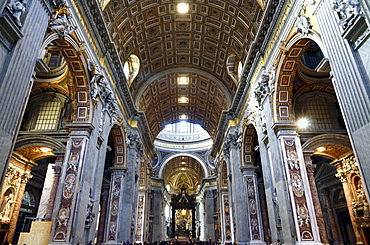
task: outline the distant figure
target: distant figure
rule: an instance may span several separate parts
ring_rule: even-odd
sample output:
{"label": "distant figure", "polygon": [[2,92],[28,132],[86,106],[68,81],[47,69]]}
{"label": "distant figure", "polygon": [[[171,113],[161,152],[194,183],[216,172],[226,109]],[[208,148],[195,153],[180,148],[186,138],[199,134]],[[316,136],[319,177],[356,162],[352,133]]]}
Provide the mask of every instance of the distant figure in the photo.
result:
{"label": "distant figure", "polygon": [[281,245],[281,241],[278,239],[275,243],[275,245]]}

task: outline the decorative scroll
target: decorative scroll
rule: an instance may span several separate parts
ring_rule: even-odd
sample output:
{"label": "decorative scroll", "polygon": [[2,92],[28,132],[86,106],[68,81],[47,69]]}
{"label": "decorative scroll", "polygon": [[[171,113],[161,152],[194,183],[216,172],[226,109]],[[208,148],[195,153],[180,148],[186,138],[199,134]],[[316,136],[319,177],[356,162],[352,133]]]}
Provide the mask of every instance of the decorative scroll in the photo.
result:
{"label": "decorative scroll", "polygon": [[223,194],[222,197],[223,203],[222,203],[224,215],[224,232],[225,242],[230,242],[232,241],[232,237],[231,220],[230,209],[229,198],[228,194]]}
{"label": "decorative scroll", "polygon": [[114,179],[111,200],[111,207],[109,216],[110,216],[109,220],[108,241],[116,241],[116,236],[117,222],[118,216],[117,218],[119,204],[122,178],[121,176],[113,176]]}
{"label": "decorative scroll", "polygon": [[311,218],[307,206],[307,202],[301,172],[300,163],[298,155],[294,138],[287,138],[283,139],[285,151],[286,168],[288,172],[292,193],[291,194],[293,203],[293,208],[295,208],[296,215],[297,219],[295,223],[298,225],[299,236],[297,236],[298,240],[300,236],[302,241],[313,241]]}
{"label": "decorative scroll", "polygon": [[250,213],[249,214],[251,226],[251,236],[252,240],[260,240],[261,238],[259,226],[258,212],[256,196],[256,187],[252,176],[248,177],[246,177],[247,183],[247,198],[249,206]]}
{"label": "decorative scroll", "polygon": [[143,219],[144,203],[145,197],[144,195],[140,195],[138,198],[138,202],[137,219],[136,232],[135,237],[135,241],[142,241],[143,227]]}
{"label": "decorative scroll", "polygon": [[71,152],[70,152],[67,164],[65,177],[63,183],[63,188],[61,201],[54,233],[53,241],[58,242],[66,242],[67,240],[66,236],[67,232],[67,228],[68,224],[71,219],[71,207],[73,199],[75,195],[76,189],[76,183],[78,171],[83,159],[82,155],[84,143],[84,139],[73,139],[72,141]]}

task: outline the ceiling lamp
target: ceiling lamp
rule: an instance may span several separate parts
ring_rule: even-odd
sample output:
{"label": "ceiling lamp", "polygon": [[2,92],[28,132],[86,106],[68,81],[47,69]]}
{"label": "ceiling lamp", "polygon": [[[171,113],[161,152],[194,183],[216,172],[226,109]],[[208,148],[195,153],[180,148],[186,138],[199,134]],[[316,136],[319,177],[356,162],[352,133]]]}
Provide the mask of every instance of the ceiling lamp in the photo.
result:
{"label": "ceiling lamp", "polygon": [[303,118],[299,120],[298,119],[297,124],[298,128],[307,128],[307,127],[309,123],[309,121],[305,118]]}
{"label": "ceiling lamp", "polygon": [[189,102],[189,98],[187,97],[180,97],[178,100],[179,103],[188,103]]}
{"label": "ceiling lamp", "polygon": [[188,119],[188,116],[184,114],[182,114],[181,116],[180,114],[180,119]]}
{"label": "ceiling lamp", "polygon": [[178,85],[188,85],[189,83],[189,77],[185,76],[179,76],[178,79]]}
{"label": "ceiling lamp", "polygon": [[326,148],[322,146],[321,146],[317,148],[317,151],[322,152],[326,150]]}
{"label": "ceiling lamp", "polygon": [[53,150],[51,148],[47,147],[42,147],[41,146],[40,151],[46,153],[46,152],[50,152]]}
{"label": "ceiling lamp", "polygon": [[189,4],[187,3],[180,3],[177,5],[177,9],[178,13],[185,14],[189,12]]}

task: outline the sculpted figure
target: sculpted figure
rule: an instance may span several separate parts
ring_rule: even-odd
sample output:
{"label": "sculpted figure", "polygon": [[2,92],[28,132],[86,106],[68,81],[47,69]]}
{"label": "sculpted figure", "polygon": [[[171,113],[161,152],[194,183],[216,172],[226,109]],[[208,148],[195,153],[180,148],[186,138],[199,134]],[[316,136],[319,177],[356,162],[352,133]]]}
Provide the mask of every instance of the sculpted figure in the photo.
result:
{"label": "sculpted figure", "polygon": [[13,196],[13,194],[12,193],[8,193],[10,194],[6,197],[5,198],[0,207],[0,218],[4,220],[10,220],[11,209],[11,205],[16,202],[12,200]]}
{"label": "sculpted figure", "polygon": [[17,25],[20,27],[22,26],[21,23],[21,17],[24,13],[26,9],[27,0],[9,0],[7,7],[12,14],[15,20]]}

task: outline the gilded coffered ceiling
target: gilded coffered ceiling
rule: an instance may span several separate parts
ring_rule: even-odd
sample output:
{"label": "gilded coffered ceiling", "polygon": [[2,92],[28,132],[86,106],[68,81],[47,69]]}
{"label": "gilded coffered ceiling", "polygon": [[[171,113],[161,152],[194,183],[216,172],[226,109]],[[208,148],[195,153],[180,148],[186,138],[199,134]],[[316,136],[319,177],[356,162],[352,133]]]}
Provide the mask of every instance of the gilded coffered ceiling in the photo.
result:
{"label": "gilded coffered ceiling", "polygon": [[164,167],[161,177],[165,180],[166,184],[170,186],[171,192],[178,193],[180,190],[180,188],[186,186],[189,193],[196,193],[198,190],[198,185],[201,185],[202,179],[206,177],[202,167],[198,161],[193,158],[185,156],[177,157],[169,161]]}
{"label": "gilded coffered ceiling", "polygon": [[[178,121],[181,114],[188,114],[188,121],[201,124],[214,138],[222,110],[227,110],[231,105],[232,99],[237,91],[237,82],[230,77],[226,68],[227,58],[232,57],[236,64],[246,61],[262,19],[264,1],[246,0],[187,0],[189,12],[184,14],[177,13],[177,4],[181,1],[167,0],[111,0],[105,7],[103,12],[106,26],[117,51],[121,61],[125,62],[132,53],[140,59],[140,68],[139,73],[135,80],[130,86],[131,95],[139,110],[144,111],[149,124],[151,138],[155,137],[167,123],[174,123]],[[179,70],[189,73],[190,82],[187,88],[177,86],[176,77],[180,74]],[[189,103],[185,105],[178,103],[178,96],[184,96],[189,98]]]}

